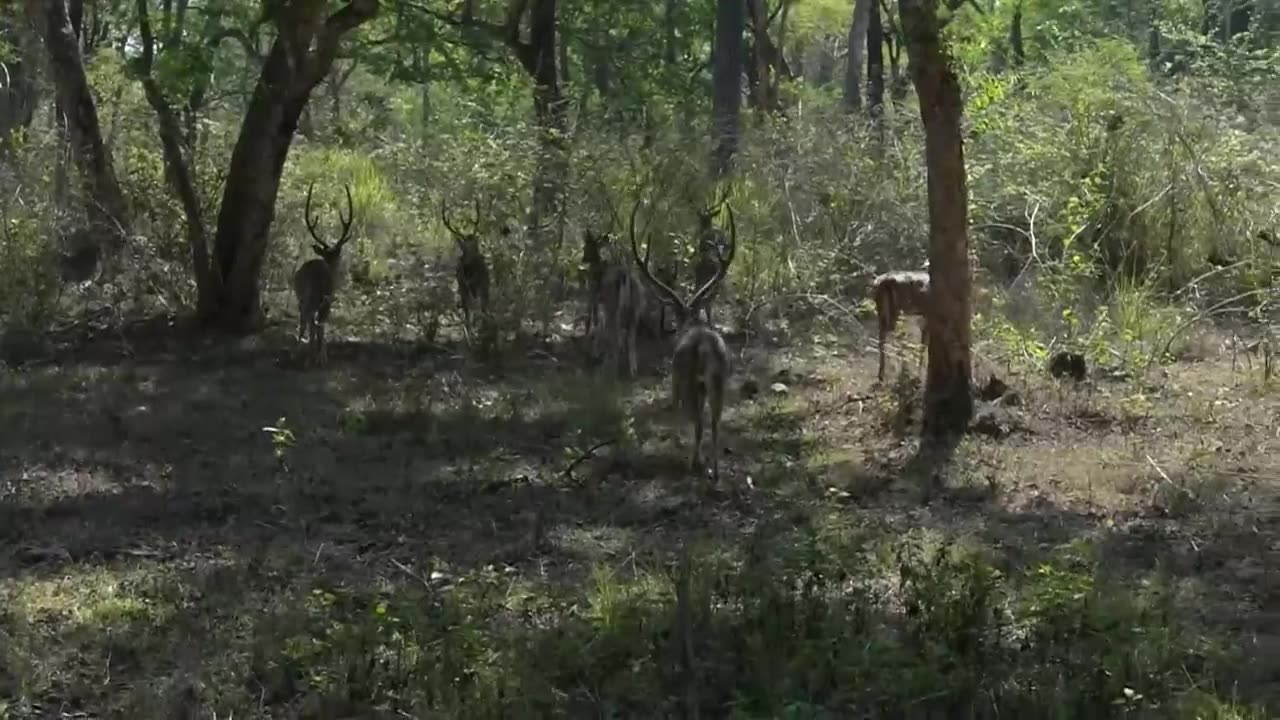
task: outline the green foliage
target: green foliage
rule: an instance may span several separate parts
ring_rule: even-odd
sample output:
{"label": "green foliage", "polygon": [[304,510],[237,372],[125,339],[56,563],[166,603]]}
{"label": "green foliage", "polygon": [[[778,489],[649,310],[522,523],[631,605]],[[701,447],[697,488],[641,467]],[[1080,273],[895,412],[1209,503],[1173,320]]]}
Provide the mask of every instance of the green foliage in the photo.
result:
{"label": "green foliage", "polygon": [[[741,717],[807,717],[873,712],[889,715],[964,707],[982,717],[1012,713],[1109,716],[1118,704],[1136,711],[1181,707],[1172,717],[1196,717],[1200,708],[1253,717],[1212,695],[1212,669],[1219,654],[1170,611],[1168,591],[1115,589],[1100,579],[1088,545],[1063,549],[1024,577],[1008,577],[972,551],[909,540],[894,555],[897,589],[888,596],[874,590],[878,565],[855,541],[807,531],[767,541],[771,551],[737,560],[715,554],[695,553],[686,570],[626,572],[597,567],[584,603],[564,603],[535,586],[513,585],[491,567],[453,577],[446,567],[432,572],[428,592],[393,593],[333,586],[315,588],[297,611],[273,620],[276,647],[259,646],[259,677],[284,675],[323,707],[375,707],[419,714],[477,717],[536,713],[571,714],[590,707],[616,714],[668,715],[692,700],[707,714],[721,706]],[[542,617],[544,628],[510,622],[520,616]]]}

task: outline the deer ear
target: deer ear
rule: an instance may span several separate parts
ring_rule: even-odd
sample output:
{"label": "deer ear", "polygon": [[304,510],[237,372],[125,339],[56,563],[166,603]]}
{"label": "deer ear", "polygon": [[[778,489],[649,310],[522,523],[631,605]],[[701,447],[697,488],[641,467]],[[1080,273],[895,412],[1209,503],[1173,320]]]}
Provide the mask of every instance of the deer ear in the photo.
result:
{"label": "deer ear", "polygon": [[317,243],[313,243],[311,247],[316,254],[322,256],[325,254],[326,248]]}

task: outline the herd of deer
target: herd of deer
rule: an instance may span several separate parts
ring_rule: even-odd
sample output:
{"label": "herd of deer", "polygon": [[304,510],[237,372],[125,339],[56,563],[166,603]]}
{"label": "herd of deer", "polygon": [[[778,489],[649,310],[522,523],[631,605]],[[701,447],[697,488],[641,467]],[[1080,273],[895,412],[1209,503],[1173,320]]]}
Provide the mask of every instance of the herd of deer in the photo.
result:
{"label": "herd of deer", "polygon": [[[673,313],[677,328],[672,361],[672,398],[676,408],[684,411],[694,430],[690,467],[701,468],[705,409],[710,406],[711,476],[719,480],[720,424],[731,367],[727,344],[713,324],[711,306],[736,253],[737,231],[732,208],[723,197],[714,206],[699,208],[695,292],[687,300],[653,274],[649,266],[649,236],[645,233],[645,256],[641,258],[636,235],[636,217],[643,203],[636,201],[629,218],[630,262],[605,250],[613,245],[612,233],[584,233],[582,257],[587,295],[586,331],[597,348],[606,342],[606,356],[615,369],[624,354],[628,376],[637,375],[636,339],[641,325],[648,324],[659,336],[664,330],[666,309]],[[304,217],[316,257],[304,262],[294,274],[293,285],[300,312],[299,340],[306,340],[318,362],[325,363],[325,327],[334,299],[342,248],[350,239],[354,217],[350,189],[346,188],[347,214],[338,213],[342,232],[332,245],[321,238],[311,212],[312,187],[308,188]],[[441,220],[461,252],[456,267],[457,290],[466,333],[470,333],[474,311],[483,316],[488,313],[490,281],[488,266],[480,245],[481,208],[477,200],[473,224],[464,232],[449,220],[447,204],[441,203]],[[894,271],[877,276],[870,285],[878,320],[879,380],[884,381],[886,340],[902,315],[923,315],[927,306],[930,274],[920,271]],[[728,234],[713,225],[722,208],[727,212]]]}

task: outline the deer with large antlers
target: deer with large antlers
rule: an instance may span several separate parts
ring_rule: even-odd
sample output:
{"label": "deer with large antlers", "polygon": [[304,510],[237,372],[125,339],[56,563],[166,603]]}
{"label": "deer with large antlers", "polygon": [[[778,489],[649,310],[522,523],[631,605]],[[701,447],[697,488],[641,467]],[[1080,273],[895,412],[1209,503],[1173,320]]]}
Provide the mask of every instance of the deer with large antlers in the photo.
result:
{"label": "deer with large antlers", "polygon": [[711,324],[709,317],[704,314],[705,306],[725,276],[736,251],[736,229],[732,208],[726,204],[730,231],[727,256],[716,247],[717,267],[712,277],[699,287],[688,301],[683,300],[667,285],[653,276],[647,261],[640,258],[635,232],[635,215],[640,206],[638,202],[631,214],[629,228],[632,256],[641,276],[659,300],[672,310],[678,325],[677,338],[673,354],[672,377],[673,402],[678,410],[684,410],[694,427],[693,446],[690,461],[691,468],[696,470],[702,466],[703,410],[709,405],[712,448],[712,476],[718,481],[721,449],[719,431],[730,368],[728,349],[722,336]]}
{"label": "deer with large antlers", "polygon": [[328,360],[325,345],[325,327],[330,313],[338,279],[342,248],[351,237],[354,214],[353,203],[349,186],[344,186],[347,203],[347,212],[345,216],[339,211],[340,235],[335,243],[329,244],[319,236],[317,221],[312,217],[311,204],[314,182],[308,188],[304,213],[304,220],[308,231],[314,241],[311,248],[318,257],[306,261],[297,269],[293,277],[293,286],[298,303],[300,315],[299,340],[306,339],[319,363],[323,364]]}
{"label": "deer with large antlers", "polygon": [[479,199],[474,201],[475,217],[471,230],[467,232],[460,231],[448,218],[447,201],[441,201],[441,220],[454,239],[460,251],[456,272],[457,288],[460,306],[463,314],[464,328],[469,336],[472,330],[472,311],[478,309],[482,317],[487,316],[489,308],[490,276],[487,261],[481,248],[479,234],[481,222],[481,211]]}
{"label": "deer with large antlers", "polygon": [[876,307],[878,327],[879,381],[883,382],[885,373],[885,338],[895,330],[900,315],[913,315],[921,318],[921,361],[927,342],[927,325],[925,318],[930,303],[930,277],[928,271],[891,271],[878,276],[871,282],[871,294]]}

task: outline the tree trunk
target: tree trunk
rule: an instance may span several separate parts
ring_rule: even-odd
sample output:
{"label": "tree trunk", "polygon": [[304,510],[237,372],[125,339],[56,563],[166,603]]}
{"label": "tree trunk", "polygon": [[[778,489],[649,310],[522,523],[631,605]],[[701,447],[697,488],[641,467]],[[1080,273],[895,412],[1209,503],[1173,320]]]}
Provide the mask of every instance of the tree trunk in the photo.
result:
{"label": "tree trunk", "polygon": [[302,111],[315,87],[331,69],[342,36],[377,15],[379,0],[351,0],[325,20],[323,4],[298,2],[281,9],[277,21],[277,35],[263,65],[233,149],[215,231],[213,268],[217,299],[213,309],[201,316],[205,321],[230,332],[241,333],[255,331],[261,320],[259,281],[283,169]]}
{"label": "tree trunk", "polygon": [[[139,32],[142,46],[138,71],[146,99],[156,115],[166,177],[183,209],[192,271],[197,291],[197,314],[209,314],[216,308],[216,286],[211,272],[206,229],[199,197],[189,163],[183,151],[184,145],[193,153],[195,144],[194,118],[203,100],[204,91],[200,82],[190,93],[185,111],[190,127],[184,129],[180,117],[171,104],[153,74],[156,43],[150,20],[147,0],[136,0]],[[165,50],[182,51],[183,31],[179,28],[171,34]]]}
{"label": "tree trunk", "polygon": [[664,41],[663,56],[664,62],[668,67],[676,65],[677,53],[676,42],[677,16],[677,0],[665,0],[663,20],[664,26]]}
{"label": "tree trunk", "polygon": [[881,11],[877,2],[871,2],[867,34],[867,100],[868,112],[873,121],[878,123],[882,116],[885,86],[884,63],[884,38]]}
{"label": "tree trunk", "polygon": [[38,26],[45,43],[58,106],[62,108],[74,160],[80,172],[92,237],[99,250],[117,251],[122,246],[130,226],[126,203],[114,170],[112,159],[104,142],[95,103],[87,80],[78,42],[64,0],[40,0]]}
{"label": "tree trunk", "polygon": [[960,121],[963,107],[959,84],[943,41],[936,12],[938,0],[900,0],[900,12],[909,53],[911,75],[916,89],[925,132],[930,231],[930,302],[926,318],[928,337],[928,364],[925,392],[926,407],[924,433],[934,437],[954,435],[966,430],[974,409],[971,392],[970,284],[967,226],[967,188]]}
{"label": "tree trunk", "polygon": [[431,46],[415,48],[417,70],[420,86],[421,109],[420,116],[420,128],[425,134],[431,126],[432,114],[431,92],[432,78],[432,67],[430,61]]}
{"label": "tree trunk", "polygon": [[717,0],[713,73],[713,102],[712,131],[715,148],[713,156],[713,175],[718,178],[731,174],[740,136],[741,84],[744,62],[743,28],[745,21],[745,0]]}
{"label": "tree trunk", "polygon": [[864,52],[867,41],[871,7],[875,0],[855,0],[847,42],[847,54],[843,93],[843,105],[846,112],[852,113],[860,110],[862,105],[862,77]]}
{"label": "tree trunk", "polygon": [[1010,23],[1009,36],[1009,43],[1012,63],[1014,67],[1021,67],[1025,61],[1025,52],[1023,38],[1022,20],[1023,18],[1021,1],[1015,5]]}
{"label": "tree trunk", "polygon": [[8,82],[0,82],[0,159],[11,149],[12,133],[20,128],[29,127],[33,121],[35,109],[39,102],[39,87],[37,82],[38,64],[38,46],[31,28],[26,26],[19,16],[0,17],[0,42],[16,49],[15,57],[7,64],[7,74],[0,70],[0,77],[5,77]]}
{"label": "tree trunk", "polygon": [[530,12],[529,41],[517,48],[521,63],[534,82],[533,101],[539,136],[539,150],[533,185],[533,207],[531,225],[536,228],[544,227],[546,218],[559,216],[564,185],[568,174],[568,156],[566,144],[567,124],[565,114],[566,109],[557,64],[557,22],[558,0],[533,0]]}
{"label": "tree trunk", "polygon": [[751,31],[751,41],[746,48],[745,55],[751,59],[747,69],[749,96],[751,106],[758,114],[772,110],[773,82],[771,68],[767,55],[768,41],[766,19],[763,0],[746,0],[749,26]]}

